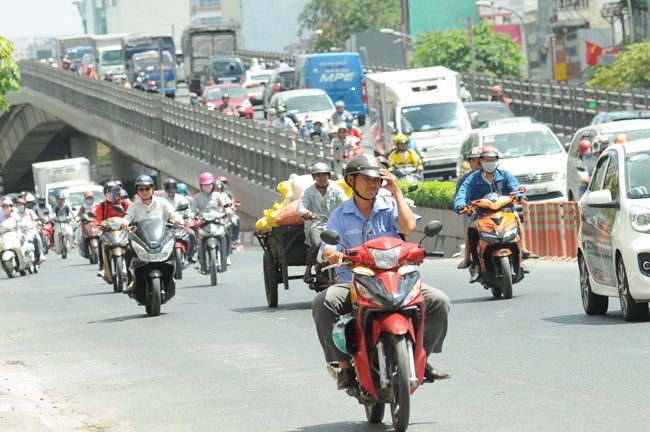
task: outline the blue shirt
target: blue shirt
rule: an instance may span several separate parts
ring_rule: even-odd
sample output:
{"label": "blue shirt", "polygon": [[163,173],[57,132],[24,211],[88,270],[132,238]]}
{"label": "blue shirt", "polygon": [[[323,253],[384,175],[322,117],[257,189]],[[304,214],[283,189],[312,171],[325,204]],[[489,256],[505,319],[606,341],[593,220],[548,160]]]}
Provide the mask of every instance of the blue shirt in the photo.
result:
{"label": "blue shirt", "polygon": [[[390,237],[399,238],[398,233],[400,229],[398,218],[397,202],[391,197],[387,197],[383,195],[376,195],[368,222],[358,208],[354,199],[348,199],[333,211],[326,227],[339,233],[342,245],[337,245],[336,249],[343,252],[345,248],[354,248],[362,245],[368,240],[380,237]],[[351,283],[352,273],[347,267],[337,267],[336,269],[339,283]],[[324,243],[321,247],[321,253],[326,248],[335,248]]]}
{"label": "blue shirt", "polygon": [[454,211],[458,213],[460,205],[468,205],[471,201],[485,197],[488,194],[494,192],[504,195],[517,191],[520,187],[518,180],[512,174],[505,170],[496,169],[495,176],[492,182],[488,182],[483,175],[483,170],[478,170],[470,174],[460,187],[456,195],[454,206]]}

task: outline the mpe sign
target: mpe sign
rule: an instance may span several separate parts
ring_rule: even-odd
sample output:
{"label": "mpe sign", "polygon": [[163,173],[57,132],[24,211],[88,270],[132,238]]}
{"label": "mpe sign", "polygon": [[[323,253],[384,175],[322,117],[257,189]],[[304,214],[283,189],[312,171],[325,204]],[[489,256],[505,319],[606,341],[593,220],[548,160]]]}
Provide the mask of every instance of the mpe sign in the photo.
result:
{"label": "mpe sign", "polygon": [[354,77],[354,72],[333,72],[331,73],[325,73],[321,74],[319,82],[323,83],[326,82],[338,82],[336,81],[352,82]]}

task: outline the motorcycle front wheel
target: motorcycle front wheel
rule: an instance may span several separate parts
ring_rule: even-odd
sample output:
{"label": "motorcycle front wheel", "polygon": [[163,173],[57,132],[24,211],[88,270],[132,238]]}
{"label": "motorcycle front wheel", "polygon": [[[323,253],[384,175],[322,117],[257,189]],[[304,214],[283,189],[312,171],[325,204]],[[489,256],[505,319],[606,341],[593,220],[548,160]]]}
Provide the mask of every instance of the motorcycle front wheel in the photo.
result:
{"label": "motorcycle front wheel", "polygon": [[210,267],[210,275],[211,285],[216,286],[217,284],[217,256],[218,250],[211,248],[208,251],[208,263]]}
{"label": "motorcycle front wheel", "polygon": [[98,260],[99,254],[98,247],[92,247],[91,245],[90,250],[90,259],[89,257],[90,264],[95,265],[99,262],[99,258]]}
{"label": "motorcycle front wheel", "polygon": [[180,280],[182,279],[183,263],[183,253],[182,249],[179,247],[175,249],[175,276],[174,276],[176,280]]}
{"label": "motorcycle front wheel", "polygon": [[124,261],[122,256],[118,257],[114,256],[112,259],[112,267],[114,271],[112,277],[114,292],[119,293],[123,292],[124,280],[124,267],[123,269]]}
{"label": "motorcycle front wheel", "polygon": [[10,278],[14,278],[16,275],[16,273],[15,258],[13,258],[9,261],[4,261],[3,260],[2,265],[9,279]]}
{"label": "motorcycle front wheel", "polygon": [[513,295],[512,270],[510,261],[509,256],[502,256],[500,259],[501,270],[502,276],[502,281],[503,295],[505,299],[511,299]]}
{"label": "motorcycle front wheel", "polygon": [[62,259],[66,259],[67,257],[67,240],[65,236],[66,235],[61,234],[59,238],[61,254],[62,255]]}
{"label": "motorcycle front wheel", "polygon": [[391,390],[391,396],[390,401],[392,421],[394,427],[397,432],[404,432],[408,428],[410,413],[410,386],[409,382],[410,372],[410,364],[407,345],[404,335],[390,335],[387,364]]}
{"label": "motorcycle front wheel", "polygon": [[149,289],[150,289],[147,301],[145,308],[147,313],[152,316],[157,316],[160,314],[161,304],[161,280],[158,278],[150,278],[148,282],[149,282]]}

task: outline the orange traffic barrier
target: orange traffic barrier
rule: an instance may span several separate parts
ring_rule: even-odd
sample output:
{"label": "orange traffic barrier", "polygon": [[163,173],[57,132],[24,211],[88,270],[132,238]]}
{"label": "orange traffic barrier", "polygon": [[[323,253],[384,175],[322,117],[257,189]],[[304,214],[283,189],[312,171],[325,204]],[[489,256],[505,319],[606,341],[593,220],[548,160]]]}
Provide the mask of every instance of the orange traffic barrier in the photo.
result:
{"label": "orange traffic barrier", "polygon": [[522,244],[528,249],[543,257],[565,257],[576,258],[577,248],[577,238],[580,221],[578,202],[566,202],[564,203],[532,203],[524,208],[524,240]]}
{"label": "orange traffic barrier", "polygon": [[580,223],[580,213],[577,201],[573,201],[574,202],[565,202],[563,206],[564,232],[566,248],[566,256],[573,258],[577,258],[577,243],[578,231]]}

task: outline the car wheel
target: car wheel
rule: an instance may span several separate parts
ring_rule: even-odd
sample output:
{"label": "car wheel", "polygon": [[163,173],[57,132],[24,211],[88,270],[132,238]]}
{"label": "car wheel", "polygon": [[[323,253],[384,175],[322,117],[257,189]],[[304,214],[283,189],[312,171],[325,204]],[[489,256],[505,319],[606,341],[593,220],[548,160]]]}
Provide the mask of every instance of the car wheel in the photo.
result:
{"label": "car wheel", "polygon": [[625,267],[622,258],[619,258],[617,264],[617,279],[619,296],[622,313],[625,321],[640,321],[648,318],[648,303],[646,302],[637,303],[630,293]]}
{"label": "car wheel", "polygon": [[583,255],[579,254],[578,260],[580,277],[580,285],[583,307],[586,314],[591,315],[602,315],[606,314],[608,307],[608,297],[599,295],[592,292],[589,279],[589,274],[585,259]]}

